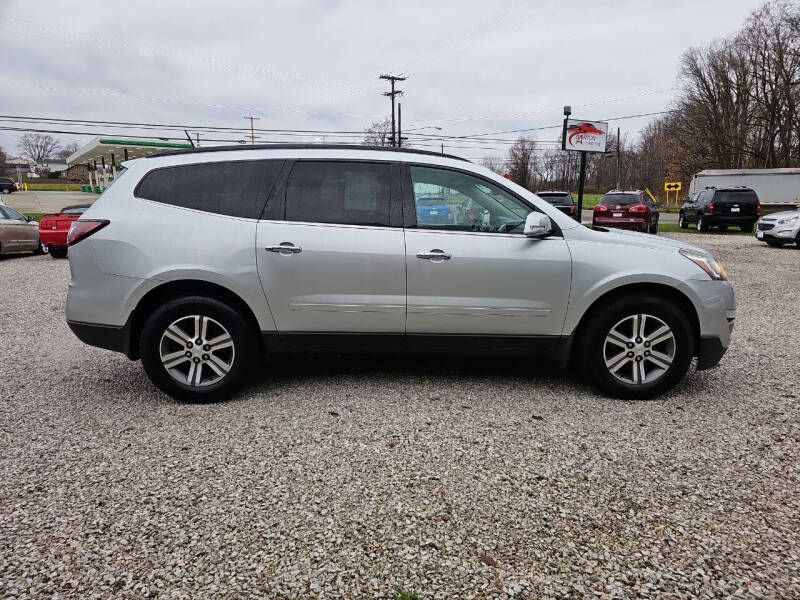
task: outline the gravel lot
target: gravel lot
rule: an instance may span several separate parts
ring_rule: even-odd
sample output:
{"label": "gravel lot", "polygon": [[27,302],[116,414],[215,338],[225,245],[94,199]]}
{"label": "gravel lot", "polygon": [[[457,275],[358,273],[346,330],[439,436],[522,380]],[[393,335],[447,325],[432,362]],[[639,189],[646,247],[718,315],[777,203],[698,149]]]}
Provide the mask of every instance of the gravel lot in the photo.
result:
{"label": "gravel lot", "polygon": [[717,370],[691,374],[668,396],[648,403],[610,400],[548,366],[530,361],[316,359],[284,362],[230,403],[211,405],[181,405],[155,391],[138,364],[119,355],[82,345],[69,331],[62,316],[69,264],[43,256],[4,259],[0,268],[0,597],[301,598],[392,598],[396,586],[419,593],[420,598],[659,597],[800,598],[800,514],[798,398],[800,394],[800,249],[769,249],[747,236],[682,236],[719,253],[737,289],[739,309],[733,344]]}

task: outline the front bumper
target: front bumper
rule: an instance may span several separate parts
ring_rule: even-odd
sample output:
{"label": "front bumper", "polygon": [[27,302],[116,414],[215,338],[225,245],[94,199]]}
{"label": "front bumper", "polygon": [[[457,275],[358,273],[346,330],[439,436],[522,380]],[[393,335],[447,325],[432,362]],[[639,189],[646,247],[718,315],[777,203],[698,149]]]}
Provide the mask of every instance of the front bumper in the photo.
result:
{"label": "front bumper", "polygon": [[[766,241],[767,240],[772,241],[785,242],[789,243],[795,241],[800,235],[800,227],[789,225],[775,225],[774,227],[768,230],[757,229],[755,235],[757,239]],[[762,225],[759,222],[759,227]]]}

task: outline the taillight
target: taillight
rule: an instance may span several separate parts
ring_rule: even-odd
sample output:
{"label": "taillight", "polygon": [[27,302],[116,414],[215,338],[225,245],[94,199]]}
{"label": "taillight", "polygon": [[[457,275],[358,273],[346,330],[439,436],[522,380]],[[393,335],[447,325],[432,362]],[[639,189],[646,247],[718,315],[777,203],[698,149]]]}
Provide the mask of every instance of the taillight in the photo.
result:
{"label": "taillight", "polygon": [[606,206],[597,204],[594,208],[594,212],[604,212],[608,211],[608,208]]}
{"label": "taillight", "polygon": [[712,214],[714,209],[714,203],[712,202],[710,202],[708,206],[707,211],[708,214]]}
{"label": "taillight", "polygon": [[67,236],[67,243],[69,247],[75,244],[98,231],[110,223],[109,220],[94,219],[96,220],[77,220],[72,223]]}
{"label": "taillight", "polygon": [[646,212],[647,208],[645,205],[635,205],[631,207],[630,206],[629,212],[636,213],[642,213]]}
{"label": "taillight", "polygon": [[761,211],[761,206],[760,201],[757,201],[757,205],[756,210],[757,215],[760,215]]}

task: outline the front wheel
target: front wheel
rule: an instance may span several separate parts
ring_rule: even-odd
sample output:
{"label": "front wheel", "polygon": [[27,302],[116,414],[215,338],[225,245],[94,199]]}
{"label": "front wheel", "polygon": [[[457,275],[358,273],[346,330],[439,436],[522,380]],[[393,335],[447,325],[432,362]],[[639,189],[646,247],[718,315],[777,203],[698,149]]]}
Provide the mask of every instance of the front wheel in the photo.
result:
{"label": "front wheel", "polygon": [[242,386],[260,357],[260,351],[256,336],[242,315],[227,304],[216,299],[199,296],[188,296],[169,301],[158,308],[145,322],[140,341],[140,353],[145,371],[156,386],[174,398],[196,402],[216,401],[228,398]]}
{"label": "front wheel", "polygon": [[681,309],[662,298],[646,294],[638,294],[618,299],[602,307],[591,315],[580,341],[579,359],[586,374],[606,394],[617,398],[648,399],[657,396],[673,387],[686,373],[694,353],[694,335],[691,324]]}
{"label": "front wheel", "polygon": [[704,220],[703,216],[699,214],[697,221],[697,227],[698,231],[705,232],[708,230],[708,226]]}
{"label": "front wheel", "polygon": [[688,223],[684,214],[680,213],[678,221],[678,224],[679,228],[686,229],[688,228]]}
{"label": "front wheel", "polygon": [[779,247],[783,246],[784,242],[781,241],[765,240],[768,246],[773,247]]}

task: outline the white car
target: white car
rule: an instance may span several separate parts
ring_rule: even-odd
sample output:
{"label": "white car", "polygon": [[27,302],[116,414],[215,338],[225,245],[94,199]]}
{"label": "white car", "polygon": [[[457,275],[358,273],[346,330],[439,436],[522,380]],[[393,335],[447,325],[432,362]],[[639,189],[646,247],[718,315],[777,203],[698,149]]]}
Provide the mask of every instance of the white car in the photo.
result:
{"label": "white car", "polygon": [[[551,359],[564,366],[575,360],[602,390],[619,397],[647,398],[662,393],[679,381],[696,355],[699,370],[715,366],[727,348],[735,316],[734,293],[721,266],[710,253],[694,246],[650,235],[584,227],[552,205],[489,170],[459,158],[421,151],[345,146],[268,145],[175,151],[127,162],[124,174],[72,225],[68,238],[71,275],[65,315],[71,328],[85,342],[140,358],[153,383],[175,397],[199,400],[222,398],[234,392],[247,377],[264,369],[263,355],[316,352],[523,355]],[[428,219],[431,194],[459,219]]]}
{"label": "white car", "polygon": [[786,211],[769,214],[761,218],[757,223],[756,234],[757,239],[761,240],[774,247],[778,247],[788,243],[795,243],[800,249],[800,208],[793,211]]}

